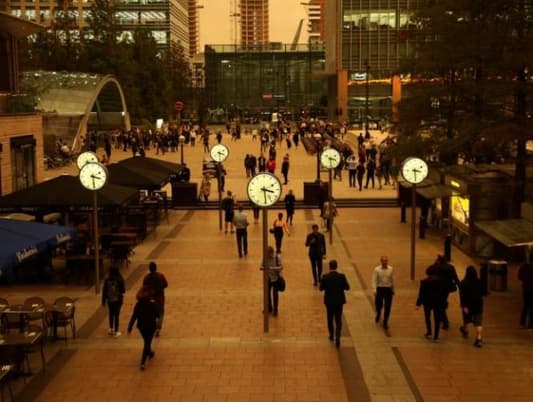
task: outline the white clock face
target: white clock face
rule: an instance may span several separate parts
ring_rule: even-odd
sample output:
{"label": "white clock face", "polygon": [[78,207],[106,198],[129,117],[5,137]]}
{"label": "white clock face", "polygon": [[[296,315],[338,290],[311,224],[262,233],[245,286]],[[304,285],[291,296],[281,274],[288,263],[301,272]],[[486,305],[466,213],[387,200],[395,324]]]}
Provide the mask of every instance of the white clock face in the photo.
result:
{"label": "white clock face", "polygon": [[324,168],[331,169],[335,168],[339,165],[341,160],[341,156],[339,152],[335,149],[333,148],[328,148],[323,151],[320,156],[321,163]]}
{"label": "white clock face", "polygon": [[108,174],[107,170],[104,166],[99,163],[91,162],[85,164],[80,171],[79,178],[82,185],[86,188],[90,190],[95,191],[101,189],[105,184],[107,180]]}
{"label": "white clock face", "polygon": [[261,207],[265,207],[273,205],[280,199],[281,195],[282,187],[281,183],[277,177],[269,173],[259,173],[251,178],[248,183],[247,190],[249,199],[255,204]]}
{"label": "white clock face", "polygon": [[210,154],[212,159],[217,162],[222,162],[226,160],[229,155],[229,150],[225,145],[221,144],[216,144],[211,147]]}
{"label": "white clock face", "polygon": [[81,170],[85,164],[92,162],[98,162],[98,158],[96,154],[93,152],[88,151],[81,153],[77,158],[76,163],[79,170]]}
{"label": "white clock face", "polygon": [[415,184],[421,183],[428,175],[428,167],[427,163],[423,160],[419,158],[414,157],[410,157],[405,160],[402,165],[401,169],[401,173],[403,177],[408,183]]}

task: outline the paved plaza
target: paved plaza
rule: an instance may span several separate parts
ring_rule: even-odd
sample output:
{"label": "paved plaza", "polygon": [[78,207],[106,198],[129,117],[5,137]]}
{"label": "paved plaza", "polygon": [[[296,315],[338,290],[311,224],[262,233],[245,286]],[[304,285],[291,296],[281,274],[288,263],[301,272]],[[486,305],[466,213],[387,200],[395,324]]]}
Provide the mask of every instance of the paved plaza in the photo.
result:
{"label": "paved plaza", "polygon": [[[481,402],[524,402],[533,400],[533,331],[519,329],[518,320],[521,304],[521,294],[515,266],[509,266],[509,291],[492,293],[485,299],[484,347],[480,349],[473,347],[473,337],[464,340],[459,333],[460,313],[457,292],[450,296],[450,330],[442,332],[439,344],[426,340],[422,310],[415,310],[418,281],[443,247],[442,234],[430,228],[425,239],[417,239],[416,280],[410,281],[410,223],[400,223],[400,208],[354,208],[340,210],[333,229],[333,244],[327,244],[327,259],[337,259],[351,286],[344,311],[344,327],[339,350],[329,342],[322,294],[314,286],[304,241],[313,223],[320,223],[319,209],[296,210],[290,236],[283,239],[283,259],[287,290],[280,294],[279,316],[270,318],[270,332],[263,333],[261,254],[262,250],[261,223],[254,224],[251,211],[245,211],[250,219],[248,258],[238,258],[235,236],[219,231],[217,210],[172,210],[153,234],[136,247],[129,265],[122,270],[128,287],[121,316],[121,338],[107,336],[107,316],[92,288],[67,285],[23,285],[0,289],[0,293],[14,304],[28,296],[40,295],[49,300],[64,295],[76,298],[78,338],[46,345],[47,369],[26,383],[16,380],[17,401],[56,402],[165,402],[270,402],[275,401],[308,402],[408,402],[412,401]],[[161,336],[154,341],[155,358],[148,362],[145,372],[139,370],[142,341],[136,329],[129,337],[125,332],[138,289],[151,261],[155,261],[168,280],[165,320]],[[388,332],[374,322],[371,274],[381,255],[387,255],[395,270],[396,289]],[[230,148],[226,189],[234,191],[239,201],[246,201],[245,153],[259,153],[259,142],[247,137],[233,143],[227,135],[223,140]],[[316,179],[316,157],[307,155],[302,147],[288,151],[285,145],[278,152],[278,162],[286,152],[290,152],[289,186],[300,199],[303,194],[303,182]],[[333,191],[336,198],[394,198],[397,191],[392,188],[359,190],[349,189],[345,172],[342,181],[335,181]],[[192,181],[200,182],[203,153],[201,143],[195,147],[185,146],[184,157],[192,171]],[[461,278],[467,265],[480,265],[453,247],[452,260]],[[164,155],[163,159],[179,162],[179,152]],[[113,149],[112,161],[130,155]],[[269,210],[269,226],[278,210]],[[211,200],[217,199],[213,182]],[[60,171],[47,171],[52,176]]]}

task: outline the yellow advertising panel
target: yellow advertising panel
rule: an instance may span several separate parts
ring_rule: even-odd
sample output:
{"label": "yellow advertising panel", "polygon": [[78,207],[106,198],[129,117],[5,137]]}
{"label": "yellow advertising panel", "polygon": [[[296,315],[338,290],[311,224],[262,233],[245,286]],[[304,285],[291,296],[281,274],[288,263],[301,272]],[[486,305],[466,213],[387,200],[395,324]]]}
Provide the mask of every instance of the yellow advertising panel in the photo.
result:
{"label": "yellow advertising panel", "polygon": [[466,226],[470,225],[469,224],[469,216],[470,212],[469,209],[470,205],[469,199],[460,195],[453,195],[450,199],[450,207],[452,216],[455,221],[461,223]]}

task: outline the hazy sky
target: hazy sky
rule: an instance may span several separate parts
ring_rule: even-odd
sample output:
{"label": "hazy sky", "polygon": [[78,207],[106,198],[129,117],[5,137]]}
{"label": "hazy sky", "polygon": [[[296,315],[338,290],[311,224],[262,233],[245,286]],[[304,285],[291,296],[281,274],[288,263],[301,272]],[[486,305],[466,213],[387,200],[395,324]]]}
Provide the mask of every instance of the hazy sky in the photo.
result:
{"label": "hazy sky", "polygon": [[[200,51],[203,51],[204,44],[230,44],[231,31],[230,12],[230,0],[198,0],[198,4],[205,6],[199,10],[200,20]],[[270,41],[275,42],[291,43],[296,32],[300,19],[306,18],[306,11],[304,6],[300,4],[304,0],[269,0],[269,13],[270,18],[269,37]],[[299,43],[307,43],[306,22],[305,20]]]}

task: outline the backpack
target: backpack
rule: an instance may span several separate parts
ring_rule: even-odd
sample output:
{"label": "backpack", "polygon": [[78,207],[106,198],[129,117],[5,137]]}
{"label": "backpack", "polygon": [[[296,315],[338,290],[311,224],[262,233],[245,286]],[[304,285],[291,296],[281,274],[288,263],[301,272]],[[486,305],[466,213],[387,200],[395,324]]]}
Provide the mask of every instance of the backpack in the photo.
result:
{"label": "backpack", "polygon": [[107,294],[106,292],[107,299],[109,303],[114,303],[119,302],[121,298],[120,285],[119,281],[115,279],[109,279],[107,285]]}

